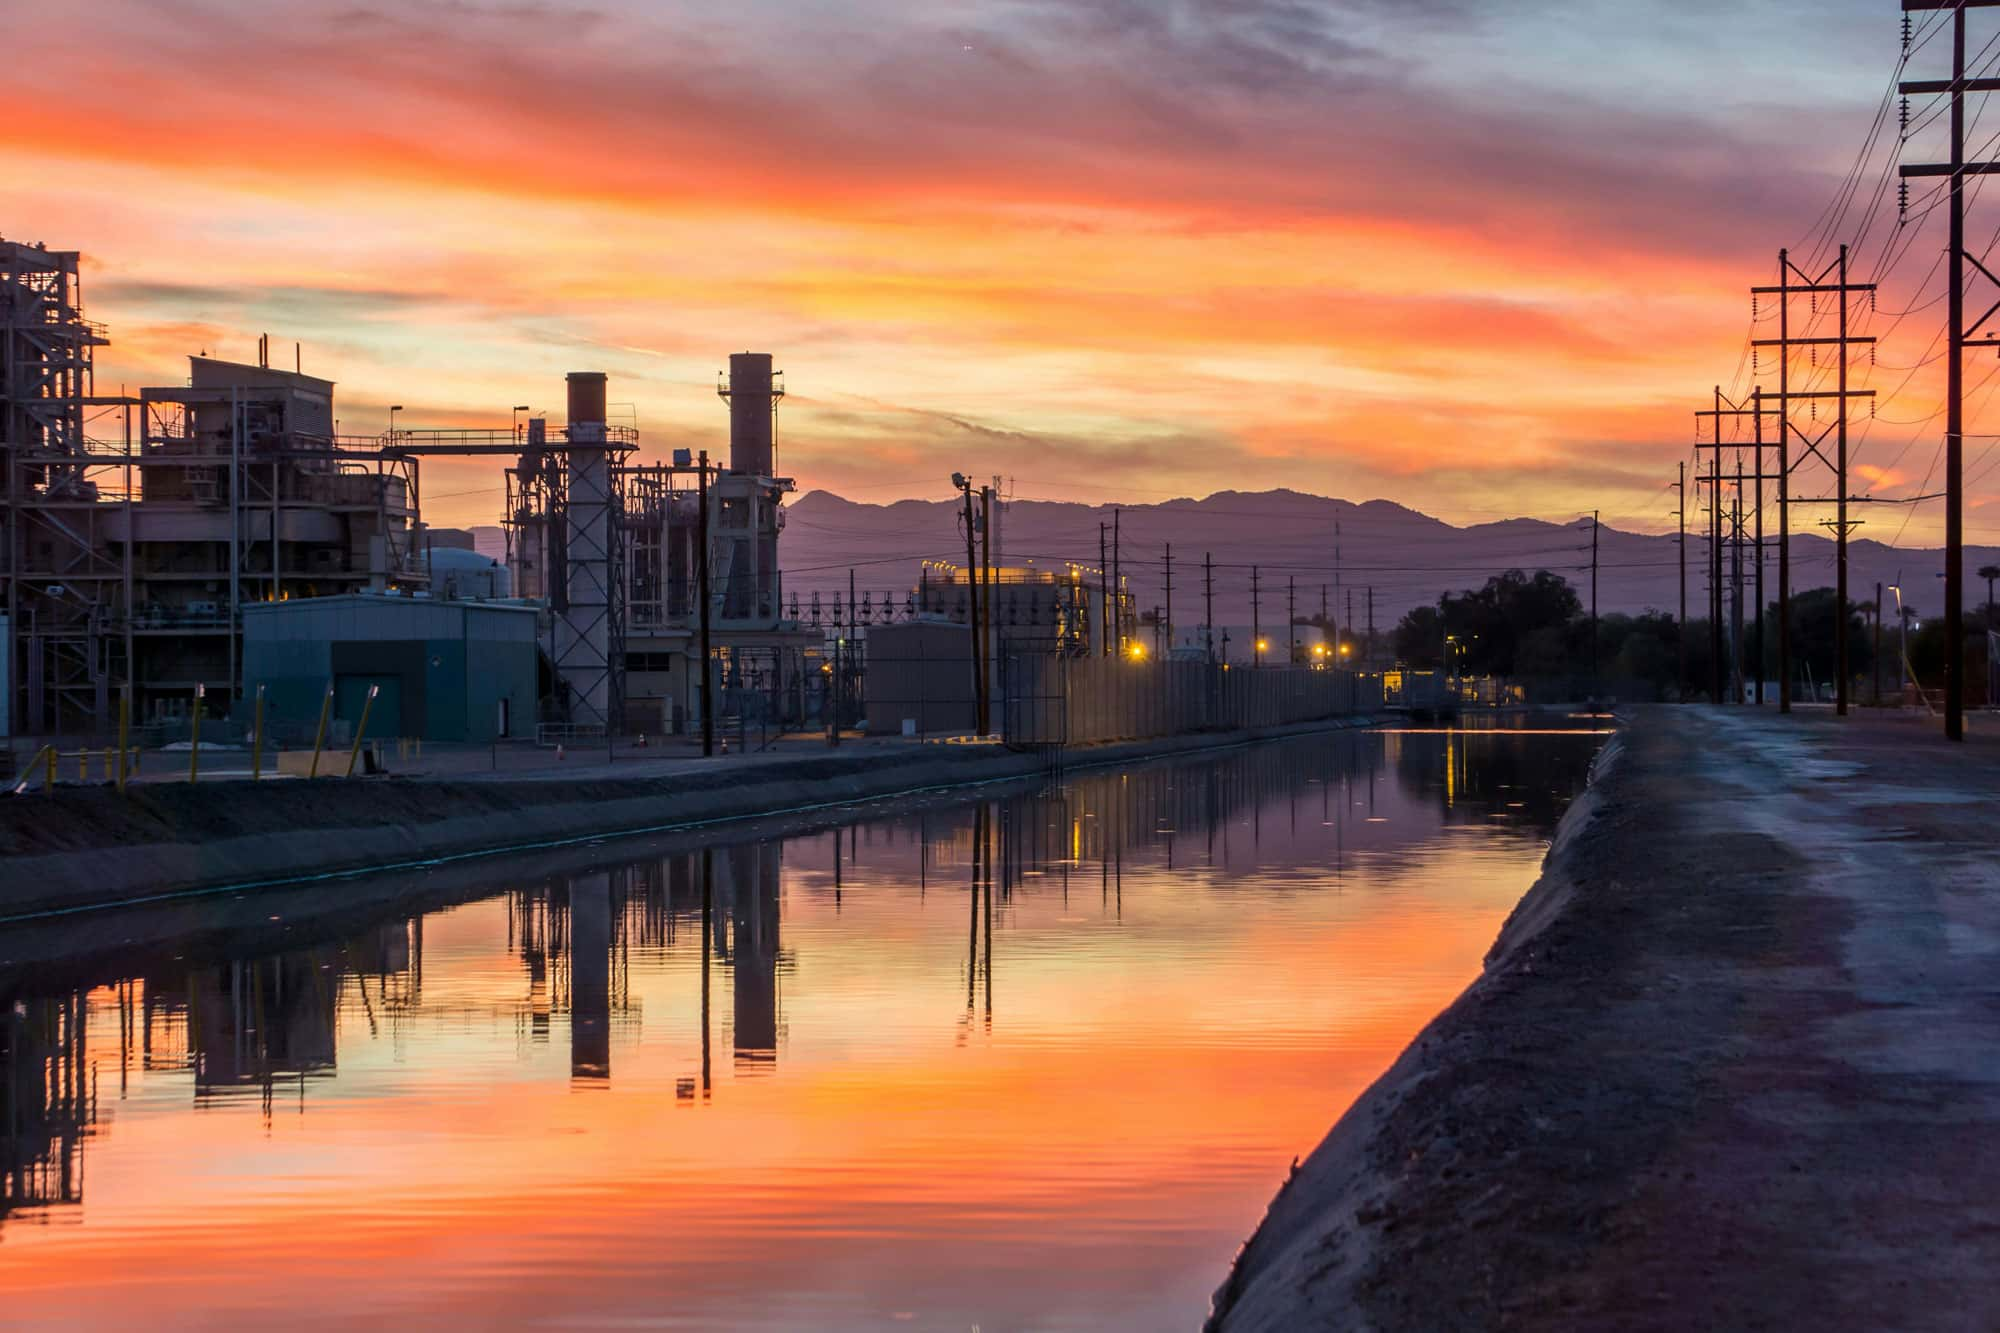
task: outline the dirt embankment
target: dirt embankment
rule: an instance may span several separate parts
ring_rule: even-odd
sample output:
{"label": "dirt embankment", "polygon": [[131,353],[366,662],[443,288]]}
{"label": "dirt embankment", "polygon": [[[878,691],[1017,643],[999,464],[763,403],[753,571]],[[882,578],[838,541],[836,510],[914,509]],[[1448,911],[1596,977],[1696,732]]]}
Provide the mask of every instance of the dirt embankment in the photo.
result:
{"label": "dirt embankment", "polygon": [[2000,1294],[1990,1278],[2000,1254],[2000,1005],[1989,968],[2000,947],[1999,832],[1964,818],[1965,799],[1989,799],[2000,775],[2000,748],[1909,762],[1911,747],[1942,748],[1931,735],[1702,710],[1641,710],[1600,763],[1600,777],[1567,817],[1540,882],[1515,911],[1477,982],[1424,1032],[1288,1180],[1216,1296],[1212,1330],[1989,1327],[2000,1323]]}
{"label": "dirt embankment", "polygon": [[[0,799],[0,918],[69,908],[126,903],[221,886],[250,885],[394,866],[415,860],[542,848],[552,843],[821,809],[970,784],[1033,778],[1044,771],[1043,759],[990,746],[928,745],[804,753],[764,762],[721,759],[655,775],[615,775],[609,768],[550,780],[387,779],[143,784],[121,796],[105,784]],[[1067,759],[1072,766],[1127,762],[1366,722],[1360,718],[1342,722],[1077,749]]]}

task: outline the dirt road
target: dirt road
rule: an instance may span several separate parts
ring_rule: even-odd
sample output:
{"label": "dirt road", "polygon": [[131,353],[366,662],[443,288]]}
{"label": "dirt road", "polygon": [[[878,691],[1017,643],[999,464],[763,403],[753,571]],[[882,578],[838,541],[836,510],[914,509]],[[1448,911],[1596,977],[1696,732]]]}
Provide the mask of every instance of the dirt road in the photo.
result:
{"label": "dirt road", "polygon": [[1480,978],[1346,1115],[1283,1190],[1216,1297],[1219,1329],[1988,1328],[2000,1326],[2000,764],[1994,734],[1948,749],[1934,726],[1915,720],[1784,719],[1750,710],[1661,709],[1641,712],[1608,750],[1602,777],[1565,822],[1542,881],[1515,913]]}

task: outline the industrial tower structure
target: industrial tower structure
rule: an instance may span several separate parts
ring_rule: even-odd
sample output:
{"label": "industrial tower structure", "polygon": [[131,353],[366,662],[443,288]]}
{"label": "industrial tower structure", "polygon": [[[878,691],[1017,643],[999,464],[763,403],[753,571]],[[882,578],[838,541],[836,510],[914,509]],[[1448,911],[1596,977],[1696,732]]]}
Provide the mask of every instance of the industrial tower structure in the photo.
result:
{"label": "industrial tower structure", "polygon": [[199,686],[211,711],[226,712],[241,688],[240,613],[246,603],[339,593],[420,591],[427,583],[414,461],[386,452],[377,440],[335,436],[332,382],[269,367],[267,342],[256,366],[192,356],[188,384],[115,397],[95,395],[93,354],[108,342],[104,328],[83,318],[78,254],[0,241],[0,639],[0,736],[106,736],[115,726],[117,694],[130,691],[134,721],[185,716]]}

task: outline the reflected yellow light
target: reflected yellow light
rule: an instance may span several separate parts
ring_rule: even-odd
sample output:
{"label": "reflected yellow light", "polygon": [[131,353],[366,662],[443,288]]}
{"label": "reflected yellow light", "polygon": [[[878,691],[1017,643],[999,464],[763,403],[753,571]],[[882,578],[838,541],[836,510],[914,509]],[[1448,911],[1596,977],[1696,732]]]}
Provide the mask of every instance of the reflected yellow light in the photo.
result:
{"label": "reflected yellow light", "polygon": [[1146,651],[1142,643],[1135,641],[1129,645],[1129,655],[1135,661],[1145,659]]}

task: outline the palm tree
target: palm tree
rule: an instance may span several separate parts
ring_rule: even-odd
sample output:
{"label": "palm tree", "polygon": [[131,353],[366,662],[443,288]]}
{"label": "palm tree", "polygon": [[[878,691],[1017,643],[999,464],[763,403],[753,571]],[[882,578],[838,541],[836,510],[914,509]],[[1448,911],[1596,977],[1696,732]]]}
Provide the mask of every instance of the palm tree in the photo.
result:
{"label": "palm tree", "polygon": [[1989,628],[1992,624],[1994,616],[1994,585],[1996,580],[2000,580],[2000,565],[1993,565],[1989,564],[1980,568],[1977,572],[1977,576],[1985,580],[1988,585],[1988,601],[1986,609]]}

